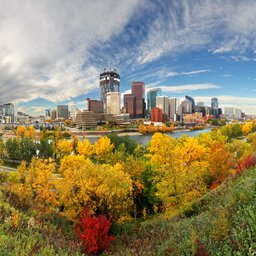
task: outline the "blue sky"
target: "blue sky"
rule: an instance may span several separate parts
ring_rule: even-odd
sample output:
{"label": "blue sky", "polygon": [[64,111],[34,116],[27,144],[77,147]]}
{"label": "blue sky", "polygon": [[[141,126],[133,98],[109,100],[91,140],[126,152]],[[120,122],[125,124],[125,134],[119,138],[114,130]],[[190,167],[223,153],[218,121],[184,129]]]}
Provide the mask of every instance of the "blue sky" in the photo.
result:
{"label": "blue sky", "polygon": [[66,1],[0,0],[0,103],[14,102],[19,110],[35,115],[44,114],[46,108],[54,108],[59,104],[67,104],[71,107],[86,108],[86,97],[99,98],[99,74],[106,68],[116,68],[121,76],[121,93],[129,92],[131,82],[137,80],[146,82],[146,90],[156,87],[161,87],[165,96],[182,98],[186,95],[193,96],[196,101],[202,101],[209,105],[211,97],[218,97],[220,107],[229,106],[242,107],[243,112],[256,115],[256,1],[252,0],[197,0],[102,0],[90,1],[82,0]]}

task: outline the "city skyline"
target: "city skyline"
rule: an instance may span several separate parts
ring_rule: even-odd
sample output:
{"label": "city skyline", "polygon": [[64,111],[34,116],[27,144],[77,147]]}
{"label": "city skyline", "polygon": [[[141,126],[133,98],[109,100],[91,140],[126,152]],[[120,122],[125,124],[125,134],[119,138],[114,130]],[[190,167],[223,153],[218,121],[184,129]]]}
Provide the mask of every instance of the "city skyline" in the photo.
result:
{"label": "city skyline", "polygon": [[[246,114],[256,114],[256,42],[256,23],[254,16],[256,9],[256,2],[251,0],[241,1],[175,1],[144,1],[140,0],[122,1],[97,1],[93,2],[76,0],[72,2],[54,1],[27,1],[25,5],[19,1],[10,1],[1,0],[0,5],[0,23],[1,29],[0,52],[0,104],[14,102],[20,111],[35,115],[44,115],[46,108],[54,109],[58,105],[76,105],[80,108],[86,108],[86,98],[100,99],[99,75],[106,68],[116,68],[121,77],[120,89],[121,95],[130,93],[131,81],[144,81],[146,93],[153,88],[160,88],[165,96],[183,99],[187,94],[194,98],[196,102],[201,101],[210,106],[212,97],[218,98],[220,107],[241,107]],[[112,12],[112,19],[103,14]]]}

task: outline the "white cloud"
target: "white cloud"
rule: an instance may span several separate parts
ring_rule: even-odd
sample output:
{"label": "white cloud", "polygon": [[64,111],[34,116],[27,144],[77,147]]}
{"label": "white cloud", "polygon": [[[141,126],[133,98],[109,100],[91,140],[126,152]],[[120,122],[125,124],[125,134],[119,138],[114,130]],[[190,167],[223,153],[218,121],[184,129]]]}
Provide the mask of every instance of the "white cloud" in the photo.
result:
{"label": "white cloud", "polygon": [[0,0],[0,85],[1,89],[0,102],[6,102],[11,101],[16,102],[34,99],[41,97],[54,102],[70,98],[96,89],[98,84],[99,67],[88,59],[91,57],[91,49],[101,44],[106,43],[121,32],[124,27],[131,18],[135,10],[141,2],[138,0],[122,1],[108,0],[103,2],[98,0],[92,1],[75,0],[73,1],[50,0],[38,1]]}
{"label": "white cloud", "polygon": [[162,56],[171,53],[173,54],[181,52],[195,50],[204,48],[209,49],[214,53],[217,54],[234,51],[233,52],[243,53],[248,49],[256,50],[256,21],[255,17],[256,9],[256,1],[252,0],[237,1],[231,0],[200,1],[196,0],[181,0],[179,1],[172,1],[170,6],[162,6],[158,1],[155,7],[160,6],[159,16],[154,21],[148,34],[144,41],[140,46],[140,53],[137,59],[138,63],[143,64],[156,60]]}

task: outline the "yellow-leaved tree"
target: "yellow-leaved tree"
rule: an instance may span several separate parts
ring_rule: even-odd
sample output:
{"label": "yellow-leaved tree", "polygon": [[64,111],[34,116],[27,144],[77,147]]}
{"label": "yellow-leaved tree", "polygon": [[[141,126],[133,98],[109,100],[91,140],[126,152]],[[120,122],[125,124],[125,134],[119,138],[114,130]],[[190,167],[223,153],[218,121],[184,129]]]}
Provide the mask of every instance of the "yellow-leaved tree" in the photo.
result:
{"label": "yellow-leaved tree", "polygon": [[252,122],[246,122],[246,123],[242,125],[242,130],[243,134],[247,135],[247,134],[251,132],[252,130],[253,125]]}
{"label": "yellow-leaved tree", "polygon": [[58,158],[60,158],[66,155],[71,154],[71,153],[73,150],[73,143],[74,142],[70,141],[64,139],[62,140],[58,140],[56,144],[56,147],[55,152]]}
{"label": "yellow-leaved tree", "polygon": [[93,155],[94,151],[93,146],[88,139],[84,139],[83,143],[82,141],[78,141],[77,146],[77,152],[81,155],[82,155],[86,158],[87,158]]}
{"label": "yellow-leaved tree", "polygon": [[114,146],[111,142],[110,138],[106,137],[103,136],[96,141],[94,145],[94,150],[95,158],[103,162],[110,157],[113,151]]}
{"label": "yellow-leaved tree", "polygon": [[77,221],[80,214],[84,208],[88,208],[91,212],[105,214],[108,216],[112,216],[114,221],[118,220],[118,218],[128,211],[132,205],[132,182],[129,175],[124,172],[123,168],[119,163],[113,166],[105,164],[94,164],[88,157],[87,159],[82,155],[69,155],[61,159],[59,170],[62,178],[59,181],[57,185],[59,196],[60,204],[64,207],[64,211],[71,220]]}
{"label": "yellow-leaved tree", "polygon": [[157,195],[163,202],[165,208],[175,212],[175,211],[187,206],[196,198],[200,197],[206,191],[206,187],[203,181],[203,176],[208,166],[208,162],[204,159],[206,152],[206,148],[198,143],[198,139],[194,138],[183,137],[180,141],[174,139],[167,135],[156,133],[152,138],[149,148],[148,147],[149,152],[148,156],[152,165],[158,171],[157,184]]}

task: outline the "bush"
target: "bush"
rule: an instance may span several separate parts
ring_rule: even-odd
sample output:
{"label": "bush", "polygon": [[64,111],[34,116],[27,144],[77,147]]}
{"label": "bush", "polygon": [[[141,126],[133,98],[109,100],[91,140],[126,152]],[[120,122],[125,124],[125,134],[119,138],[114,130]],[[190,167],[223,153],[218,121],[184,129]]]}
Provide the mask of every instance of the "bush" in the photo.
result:
{"label": "bush", "polygon": [[113,236],[109,236],[108,232],[109,232],[111,225],[111,221],[104,216],[106,215],[92,216],[88,210],[84,210],[79,224],[74,225],[74,228],[79,238],[82,242],[83,246],[83,251],[88,254],[90,255],[92,254],[96,254],[105,250],[106,250],[110,243],[114,238]]}

